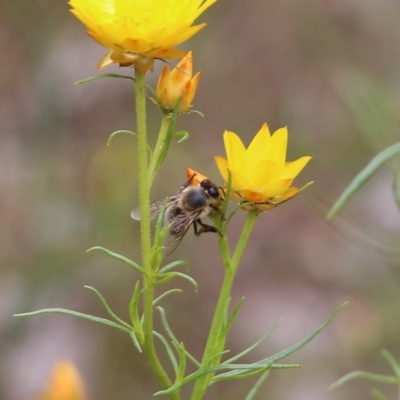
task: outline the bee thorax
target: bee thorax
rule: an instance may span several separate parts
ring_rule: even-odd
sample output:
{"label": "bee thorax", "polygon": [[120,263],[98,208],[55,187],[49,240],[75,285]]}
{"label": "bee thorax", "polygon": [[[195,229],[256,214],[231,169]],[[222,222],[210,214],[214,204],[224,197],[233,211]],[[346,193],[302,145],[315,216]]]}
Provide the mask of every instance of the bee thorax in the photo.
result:
{"label": "bee thorax", "polygon": [[200,190],[193,190],[189,192],[188,192],[182,200],[183,200],[183,207],[187,210],[197,210],[202,208],[206,206],[207,204],[207,200],[206,196],[204,192]]}

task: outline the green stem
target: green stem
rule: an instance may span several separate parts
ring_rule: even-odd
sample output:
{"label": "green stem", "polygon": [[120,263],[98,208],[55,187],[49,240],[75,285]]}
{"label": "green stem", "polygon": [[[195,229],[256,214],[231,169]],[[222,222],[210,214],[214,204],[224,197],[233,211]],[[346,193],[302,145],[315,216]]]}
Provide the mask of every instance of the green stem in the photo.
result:
{"label": "green stem", "polygon": [[162,160],[165,156],[164,152],[165,153],[168,149],[169,144],[168,141],[168,135],[171,121],[171,117],[169,113],[168,114],[164,113],[157,141],[150,161],[148,173],[149,181],[149,186],[151,187],[154,178]]}
{"label": "green stem", "polygon": [[[153,331],[153,325],[154,311],[153,307],[155,284],[156,279],[155,274],[152,270],[151,259],[151,250],[150,203],[150,189],[148,167],[148,157],[147,153],[148,149],[146,117],[145,75],[139,71],[135,69],[135,84],[138,150],[139,202],[140,206],[142,266],[145,271],[143,275],[144,297],[143,301],[144,315],[143,325],[144,337],[143,349],[149,363],[153,371],[161,383],[164,389],[170,388],[172,384],[169,378],[159,360],[155,349]],[[179,400],[179,394],[170,394],[170,399],[175,400]]]}
{"label": "green stem", "polygon": [[[227,332],[223,330],[226,320],[227,307],[231,297],[231,289],[234,281],[235,275],[248,240],[252,231],[255,222],[258,215],[258,211],[249,211],[242,232],[232,257],[229,256],[229,249],[228,242],[224,236],[220,241],[220,250],[224,264],[225,273],[220,293],[207,342],[201,363],[201,368],[219,365],[221,357],[215,358],[212,363],[207,363],[214,355],[224,350]],[[198,378],[194,387],[191,400],[199,400],[203,398],[214,375],[213,373],[209,373]]]}

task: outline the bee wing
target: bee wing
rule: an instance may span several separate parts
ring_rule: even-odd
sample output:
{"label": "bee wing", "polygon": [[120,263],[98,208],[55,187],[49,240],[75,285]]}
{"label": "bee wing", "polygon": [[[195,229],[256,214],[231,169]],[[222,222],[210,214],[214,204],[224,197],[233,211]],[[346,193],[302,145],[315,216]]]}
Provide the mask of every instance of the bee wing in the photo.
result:
{"label": "bee wing", "polygon": [[164,255],[167,256],[173,252],[179,244],[189,228],[192,224],[201,214],[201,210],[190,213],[182,213],[175,216],[172,221],[173,222],[168,234],[165,239],[163,244],[164,246]]}
{"label": "bee wing", "polygon": [[[167,199],[160,199],[152,202],[150,206],[150,219],[152,220],[156,218],[160,212],[166,200]],[[135,220],[140,221],[141,219],[140,211],[140,207],[136,207],[131,213],[131,218]],[[166,207],[168,208],[175,204],[177,199],[175,198],[178,196],[172,196],[168,198]]]}

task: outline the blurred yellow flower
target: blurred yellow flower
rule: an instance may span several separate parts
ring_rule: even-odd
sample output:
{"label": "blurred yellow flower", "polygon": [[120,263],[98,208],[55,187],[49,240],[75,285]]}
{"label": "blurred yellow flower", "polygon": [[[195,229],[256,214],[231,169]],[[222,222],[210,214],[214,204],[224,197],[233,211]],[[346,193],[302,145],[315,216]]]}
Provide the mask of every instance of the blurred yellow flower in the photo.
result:
{"label": "blurred yellow flower", "polygon": [[88,29],[88,35],[110,51],[100,60],[98,67],[100,69],[117,62],[121,66],[134,66],[144,73],[153,69],[154,58],[169,59],[183,57],[185,53],[173,47],[186,41],[204,27],[205,23],[192,26],[195,20],[209,7],[217,0],[81,0],[70,0],[71,11]]}
{"label": "blurred yellow flower", "polygon": [[267,124],[264,124],[256,135],[247,149],[246,149],[241,140],[235,133],[226,131],[224,135],[224,141],[227,159],[219,156],[215,157],[218,168],[225,181],[228,182],[228,169],[231,175],[231,197],[242,202],[244,208],[248,210],[255,209],[266,211],[298,194],[299,189],[291,186],[294,179],[311,159],[308,155],[291,162],[286,162],[286,153],[288,132],[286,127],[279,129],[271,136]]}
{"label": "blurred yellow flower", "polygon": [[194,97],[200,77],[200,71],[192,78],[192,52],[189,52],[177,65],[172,71],[165,65],[158,81],[156,92],[158,99],[158,105],[163,109],[167,111],[172,111],[182,96],[177,113],[187,113],[192,107],[191,103]]}
{"label": "blurred yellow flower", "polygon": [[51,375],[44,392],[39,397],[37,400],[86,400],[85,390],[79,374],[73,363],[67,360],[59,360],[54,366]]}

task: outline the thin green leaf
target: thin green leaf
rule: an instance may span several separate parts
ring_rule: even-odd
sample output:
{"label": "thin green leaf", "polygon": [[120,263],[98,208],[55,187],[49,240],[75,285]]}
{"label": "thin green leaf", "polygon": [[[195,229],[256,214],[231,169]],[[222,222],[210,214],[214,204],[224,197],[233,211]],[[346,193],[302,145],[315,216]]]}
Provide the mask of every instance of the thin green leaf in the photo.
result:
{"label": "thin green leaf", "polygon": [[179,260],[172,262],[168,264],[162,268],[161,268],[159,272],[166,272],[173,268],[181,265],[185,265],[187,268],[188,269],[190,268],[189,264],[186,261],[182,260]]}
{"label": "thin green leaf", "polygon": [[85,285],[84,287],[92,291],[96,294],[99,299],[110,316],[115,319],[115,321],[126,327],[128,329],[134,329],[130,325],[120,318],[113,312],[108,304],[105,299],[98,290],[90,286]]}
{"label": "thin green leaf", "polygon": [[229,359],[224,362],[223,364],[228,363],[228,364],[233,362],[237,360],[245,355],[249,353],[257,347],[268,338],[281,322],[281,320],[277,322],[268,330],[268,332],[251,346],[240,353]]}
{"label": "thin green leaf", "polygon": [[130,336],[135,346],[140,353],[142,353],[142,350],[137,338],[137,337],[134,331],[132,329],[130,332]]}
{"label": "thin green leaf", "polygon": [[150,177],[150,182],[152,182],[157,172],[164,160],[168,152],[168,150],[170,146],[171,140],[174,133],[175,126],[177,117],[177,111],[180,105],[181,100],[182,96],[181,97],[178,101],[170,117],[170,121],[164,143],[162,145],[162,151],[159,157],[156,161],[156,166],[154,170],[153,176]]}
{"label": "thin green leaf", "polygon": [[184,344],[182,342],[178,345],[177,343],[173,342],[172,342],[175,347],[177,352],[178,352],[179,358],[179,369],[176,378],[176,383],[181,383],[184,378],[186,369],[186,352]]}
{"label": "thin green leaf", "polygon": [[[184,378],[180,383],[176,382],[174,385],[167,389],[158,392],[154,394],[154,396],[161,395],[166,395],[180,389],[187,384],[192,381],[197,379],[203,375],[207,374],[211,372],[214,372],[216,367],[212,367],[210,368],[200,369]],[[217,354],[213,356],[210,360],[210,362],[214,359],[228,352],[226,351]],[[189,359],[189,354],[186,350],[186,355]]]}
{"label": "thin green leaf", "polygon": [[133,77],[122,75],[110,73],[106,73],[108,74],[102,74],[94,76],[89,77],[82,80],[80,80],[74,83],[74,85],[78,85],[85,84],[94,80],[102,79],[107,78],[117,78],[128,79],[134,81],[136,80]]}
{"label": "thin green leaf", "polygon": [[177,136],[182,138],[179,140],[178,141],[179,144],[189,139],[190,136],[188,132],[186,131],[178,131],[176,132],[172,135]]}
{"label": "thin green leaf", "polygon": [[269,375],[269,371],[266,371],[257,381],[252,388],[244,400],[254,400],[254,397],[258,392],[265,381]]}
{"label": "thin green leaf", "polygon": [[204,117],[204,114],[201,112],[197,110],[190,110],[189,113],[194,113],[200,115],[202,117]]}
{"label": "thin green leaf", "polygon": [[129,306],[129,313],[130,317],[135,333],[137,336],[139,341],[143,344],[144,342],[144,332],[142,322],[140,317],[138,308],[140,297],[140,284],[137,280],[134,290]]}
{"label": "thin green leaf", "polygon": [[348,302],[345,302],[337,308],[321,326],[304,339],[298,342],[294,345],[272,356],[260,361],[262,363],[267,363],[272,360],[276,361],[285,357],[293,353],[304,346],[309,342],[316,336],[327,326],[340,310],[348,304]]}
{"label": "thin green leaf", "polygon": [[114,131],[109,137],[107,142],[107,146],[109,146],[111,142],[114,137],[120,134],[129,134],[135,136],[136,136],[136,133],[132,131],[128,130],[116,130],[118,131]]}
{"label": "thin green leaf", "polygon": [[[391,353],[390,352],[386,350],[382,350],[381,353],[384,358],[385,358],[392,368],[396,376],[400,379],[400,367],[398,363]],[[400,385],[400,381],[399,379],[399,383]]]}
{"label": "thin green leaf", "polygon": [[[179,343],[177,339],[171,329],[168,323],[165,310],[162,307],[158,306],[157,308],[159,311],[161,316],[161,320],[164,328],[167,334],[173,343],[179,345]],[[200,362],[196,360],[196,358],[191,355],[187,350],[186,352],[186,356],[192,361],[195,366],[200,367]]]}
{"label": "thin green leaf", "polygon": [[347,374],[341,378],[336,382],[334,384],[330,385],[328,389],[331,390],[336,388],[352,380],[357,379],[366,379],[375,382],[398,385],[399,381],[397,377],[376,374],[363,371],[354,371],[348,374]]}
{"label": "thin green leaf", "polygon": [[372,395],[375,399],[380,400],[387,400],[387,399],[381,392],[376,389],[373,389],[371,392]]}
{"label": "thin green leaf", "polygon": [[272,365],[273,364],[269,364],[264,366],[263,367],[259,366],[255,369],[247,369],[232,371],[226,373],[222,373],[217,375],[212,379],[211,384],[213,384],[220,381],[229,380],[234,380],[245,379],[263,374],[267,371],[269,371]]}
{"label": "thin green leaf", "polygon": [[155,331],[153,331],[153,334],[160,339],[163,344],[165,348],[172,365],[175,373],[177,376],[178,372],[178,368],[179,368],[177,360],[171,346],[169,344],[167,340],[159,333]]}
{"label": "thin green leaf", "polygon": [[397,143],[384,150],[374,157],[366,167],[357,175],[335,203],[329,212],[327,216],[328,219],[331,219],[361,188],[376,172],[380,167],[386,163],[392,158],[400,154],[400,143]]}
{"label": "thin green leaf", "polygon": [[225,337],[228,333],[233,324],[236,319],[239,312],[244,302],[245,298],[243,296],[239,301],[237,305],[235,307],[231,315],[228,319],[224,325],[224,335]]}
{"label": "thin green leaf", "polygon": [[[242,379],[258,375],[270,369],[288,369],[299,368],[302,366],[298,364],[276,364],[272,363],[262,364],[253,363],[248,365],[232,364],[234,365],[240,366],[240,368],[230,368],[228,372],[226,372],[216,375],[216,378],[222,378],[218,380],[238,379]],[[222,369],[223,367],[221,364],[217,369]],[[212,381],[214,382],[215,377]]]}
{"label": "thin green leaf", "polygon": [[399,172],[396,166],[393,163],[392,168],[393,173],[392,186],[392,194],[395,201],[396,206],[399,211],[400,211],[400,195],[398,182],[399,180]]}
{"label": "thin green leaf", "polygon": [[186,274],[179,272],[175,271],[173,272],[169,272],[156,275],[158,279],[156,283],[159,285],[160,284],[164,284],[168,282],[172,279],[176,277],[179,277],[188,281],[194,286],[196,293],[198,290],[198,286],[196,282],[193,278]]}
{"label": "thin green leaf", "polygon": [[153,301],[153,306],[157,304],[159,302],[165,297],[171,294],[176,293],[180,293],[183,291],[180,289],[172,289],[162,294]]}
{"label": "thin green leaf", "polygon": [[78,312],[70,310],[59,308],[49,308],[47,309],[43,309],[31,312],[24,313],[14,314],[14,316],[19,317],[26,317],[39,315],[46,314],[61,314],[68,315],[84,319],[120,330],[126,333],[130,334],[131,330],[126,328],[126,327],[109,320]]}
{"label": "thin green leaf", "polygon": [[133,261],[123,256],[113,252],[103,247],[99,246],[95,246],[87,250],[87,252],[90,252],[94,250],[98,250],[103,252],[110,256],[111,257],[119,260],[124,262],[144,275],[145,271],[143,268]]}

